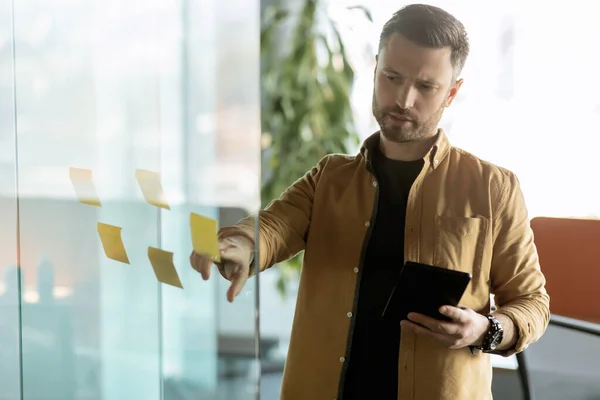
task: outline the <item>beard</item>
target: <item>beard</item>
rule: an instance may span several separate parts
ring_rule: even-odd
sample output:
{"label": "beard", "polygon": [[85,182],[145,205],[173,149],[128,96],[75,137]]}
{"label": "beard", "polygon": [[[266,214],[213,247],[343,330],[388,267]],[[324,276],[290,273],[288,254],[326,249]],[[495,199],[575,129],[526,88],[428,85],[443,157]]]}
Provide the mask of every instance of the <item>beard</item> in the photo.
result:
{"label": "beard", "polygon": [[[432,115],[426,120],[422,121],[411,115],[409,110],[403,109],[397,106],[388,108],[380,107],[373,92],[372,108],[374,116],[380,127],[380,131],[386,139],[392,142],[401,143],[416,141],[432,136],[436,132],[444,110],[443,105]],[[411,121],[403,122],[393,117],[390,112],[397,116],[409,118]]]}

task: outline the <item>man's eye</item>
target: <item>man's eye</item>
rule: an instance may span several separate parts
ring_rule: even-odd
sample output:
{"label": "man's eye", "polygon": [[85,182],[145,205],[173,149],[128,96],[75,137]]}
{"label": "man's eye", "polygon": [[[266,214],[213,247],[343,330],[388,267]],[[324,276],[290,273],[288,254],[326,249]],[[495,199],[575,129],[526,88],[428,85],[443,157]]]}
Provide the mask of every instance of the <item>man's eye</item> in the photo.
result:
{"label": "man's eye", "polygon": [[397,78],[392,76],[386,75],[387,80],[392,82],[396,80]]}
{"label": "man's eye", "polygon": [[426,92],[431,91],[435,89],[433,86],[427,85],[420,85],[420,90],[421,90]]}

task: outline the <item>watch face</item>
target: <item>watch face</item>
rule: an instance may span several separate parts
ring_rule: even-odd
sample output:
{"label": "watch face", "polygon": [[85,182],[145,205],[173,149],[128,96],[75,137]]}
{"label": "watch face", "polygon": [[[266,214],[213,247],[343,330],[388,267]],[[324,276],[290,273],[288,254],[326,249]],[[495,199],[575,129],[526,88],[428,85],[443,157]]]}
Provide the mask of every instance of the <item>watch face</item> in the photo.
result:
{"label": "watch face", "polygon": [[487,346],[483,345],[489,349],[488,351],[495,351],[502,341],[503,337],[503,330],[501,326],[497,320],[491,316],[488,317],[492,323],[492,327],[490,332],[488,332],[487,342]]}
{"label": "watch face", "polygon": [[495,349],[500,343],[502,339],[502,332],[500,331],[498,331],[494,333],[492,337],[491,344],[490,344],[492,349]]}

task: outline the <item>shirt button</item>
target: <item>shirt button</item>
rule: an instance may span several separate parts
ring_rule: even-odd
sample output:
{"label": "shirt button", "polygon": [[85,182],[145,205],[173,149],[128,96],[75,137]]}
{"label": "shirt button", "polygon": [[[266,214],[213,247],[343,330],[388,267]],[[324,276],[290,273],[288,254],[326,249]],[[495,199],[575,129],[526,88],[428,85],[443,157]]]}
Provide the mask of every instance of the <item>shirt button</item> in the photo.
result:
{"label": "shirt button", "polygon": [[345,362],[345,357],[340,357],[339,360],[342,364],[343,363]]}
{"label": "shirt button", "polygon": [[377,187],[377,181],[373,181],[372,185],[374,186],[372,187]]}
{"label": "shirt button", "polygon": [[435,165],[439,164],[439,160],[435,159],[434,162],[434,164],[437,164]]}
{"label": "shirt button", "polygon": [[357,267],[355,267],[354,270],[355,273],[358,273],[359,272],[359,268]]}
{"label": "shirt button", "polygon": [[370,222],[368,221],[366,222],[365,223],[365,227],[369,227],[370,226]]}
{"label": "shirt button", "polygon": [[353,315],[353,313],[352,312],[348,312],[347,315],[350,319]]}

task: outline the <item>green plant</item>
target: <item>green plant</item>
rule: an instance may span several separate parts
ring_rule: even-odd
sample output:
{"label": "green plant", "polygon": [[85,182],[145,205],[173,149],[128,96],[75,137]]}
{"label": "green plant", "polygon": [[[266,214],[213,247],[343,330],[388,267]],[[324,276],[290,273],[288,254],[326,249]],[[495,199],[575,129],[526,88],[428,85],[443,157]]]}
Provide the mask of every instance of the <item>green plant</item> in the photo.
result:
{"label": "green plant", "polygon": [[[314,166],[325,155],[333,153],[347,153],[350,146],[357,146],[359,138],[355,127],[350,99],[354,78],[354,72],[350,64],[339,26],[327,13],[322,0],[303,0],[299,11],[295,13],[281,5],[273,5],[265,8],[262,18],[261,41],[262,93],[261,118],[263,137],[264,178],[261,193],[263,207],[276,198],[289,186]],[[279,277],[277,285],[281,294],[285,296],[288,282],[299,273],[302,261],[302,253],[291,260],[279,265]],[[370,14],[363,6],[348,7],[362,11],[368,19],[372,20]]]}

